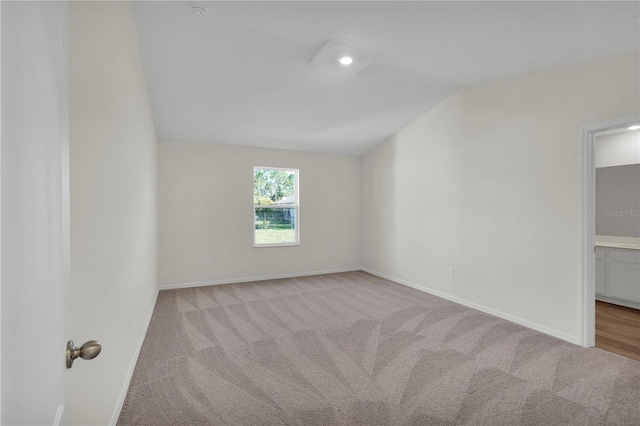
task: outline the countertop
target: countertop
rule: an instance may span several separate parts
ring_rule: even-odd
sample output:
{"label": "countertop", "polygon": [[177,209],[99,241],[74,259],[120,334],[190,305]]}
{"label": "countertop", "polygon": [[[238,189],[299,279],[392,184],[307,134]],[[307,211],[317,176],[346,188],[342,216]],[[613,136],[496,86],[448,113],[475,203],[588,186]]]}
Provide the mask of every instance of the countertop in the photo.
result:
{"label": "countertop", "polygon": [[640,250],[640,238],[626,237],[608,236],[596,235],[596,241],[595,243],[596,247],[601,247],[614,248],[636,250]]}

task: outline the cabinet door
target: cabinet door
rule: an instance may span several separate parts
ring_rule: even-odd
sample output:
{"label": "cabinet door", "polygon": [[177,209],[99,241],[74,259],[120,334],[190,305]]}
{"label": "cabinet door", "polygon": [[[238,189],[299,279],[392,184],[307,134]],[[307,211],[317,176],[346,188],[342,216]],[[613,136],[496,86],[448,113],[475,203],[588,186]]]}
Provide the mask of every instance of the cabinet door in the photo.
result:
{"label": "cabinet door", "polygon": [[640,253],[624,250],[611,250],[606,272],[607,280],[607,296],[635,302],[640,302]]}
{"label": "cabinet door", "polygon": [[597,295],[606,295],[606,287],[605,283],[606,281],[605,264],[606,266],[605,260],[601,259],[596,259],[595,264],[595,291]]}

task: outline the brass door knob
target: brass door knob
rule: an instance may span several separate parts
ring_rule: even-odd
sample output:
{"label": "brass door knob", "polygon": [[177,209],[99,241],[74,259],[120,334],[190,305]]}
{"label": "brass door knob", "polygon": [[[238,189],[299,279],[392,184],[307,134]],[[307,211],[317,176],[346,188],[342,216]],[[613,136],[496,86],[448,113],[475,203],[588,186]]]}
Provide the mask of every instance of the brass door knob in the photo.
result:
{"label": "brass door knob", "polygon": [[100,354],[101,350],[101,343],[95,340],[88,341],[81,346],[80,348],[76,348],[73,341],[69,340],[67,344],[66,357],[66,364],[68,369],[72,367],[74,360],[79,357],[85,360],[90,360],[96,357]]}

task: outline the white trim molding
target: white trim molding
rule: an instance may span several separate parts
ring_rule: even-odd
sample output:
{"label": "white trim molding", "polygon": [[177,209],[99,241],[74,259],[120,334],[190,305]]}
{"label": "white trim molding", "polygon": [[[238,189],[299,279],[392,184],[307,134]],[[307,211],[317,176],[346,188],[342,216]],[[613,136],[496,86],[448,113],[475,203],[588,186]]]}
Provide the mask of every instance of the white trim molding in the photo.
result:
{"label": "white trim molding", "polygon": [[600,295],[596,295],[596,300],[612,304],[614,304],[640,310],[640,303],[636,303],[634,302]]}
{"label": "white trim molding", "polygon": [[231,279],[215,280],[199,282],[183,283],[160,285],[160,290],[165,290],[218,285],[258,281],[288,278],[294,278],[307,276],[322,275],[336,273],[359,271],[364,269],[361,267],[349,267],[349,268],[304,272],[253,277],[233,278]]}
{"label": "white trim molding", "polygon": [[[1,165],[2,151],[2,140],[1,136],[2,132],[2,110],[1,106],[2,102],[0,102],[0,163]],[[2,71],[1,73],[2,68],[1,53],[0,56],[0,100],[2,97],[2,89],[1,85],[2,77],[1,79]],[[2,16],[2,6],[0,2],[0,47],[2,38],[1,36],[2,32],[1,28]],[[2,270],[2,260],[1,243],[0,246],[0,277],[2,276],[1,272]],[[0,386],[0,418],[1,420],[2,406],[2,402],[3,400]],[[1,360],[1,352],[2,344],[0,338],[0,366],[2,365]],[[2,223],[1,212],[1,196],[0,199],[0,223]],[[0,295],[2,294],[2,282],[0,278]],[[2,233],[1,226],[0,227],[0,242]],[[0,384],[1,382],[1,369],[0,367]],[[1,187],[1,177],[0,179],[0,189]],[[1,320],[0,322],[0,330],[1,328]],[[1,301],[1,295],[0,297],[0,303]],[[0,305],[1,308],[1,302]]]}
{"label": "white trim molding", "polygon": [[116,404],[111,418],[109,422],[109,426],[114,426],[116,425],[125,401],[130,384],[139,356],[143,344],[147,334],[159,294],[159,289],[156,289],[155,295],[148,314],[145,327],[142,333],[135,351],[127,373],[126,378]]}
{"label": "white trim molding", "polygon": [[582,153],[581,176],[581,210],[580,214],[581,232],[581,263],[579,289],[580,287],[580,314],[581,332],[578,344],[585,347],[595,347],[595,257],[594,252],[596,231],[595,226],[595,139],[598,134],[640,123],[640,114],[631,115],[584,125],[580,129],[580,148]]}
{"label": "white trim molding", "polygon": [[395,277],[367,268],[363,268],[364,271],[371,274],[427,293],[476,310],[498,317],[523,326],[552,336],[574,344],[580,344],[578,336],[571,335],[552,328],[547,327],[537,323],[481,305],[453,296],[432,289],[426,286]]}

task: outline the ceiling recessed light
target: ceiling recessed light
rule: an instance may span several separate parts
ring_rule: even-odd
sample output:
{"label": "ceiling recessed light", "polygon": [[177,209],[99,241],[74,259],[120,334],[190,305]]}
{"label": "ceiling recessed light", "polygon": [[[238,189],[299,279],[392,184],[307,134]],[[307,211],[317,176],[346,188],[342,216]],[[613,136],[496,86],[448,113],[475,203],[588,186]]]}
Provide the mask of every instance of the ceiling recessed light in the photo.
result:
{"label": "ceiling recessed light", "polygon": [[350,57],[348,56],[344,56],[340,58],[339,61],[342,65],[350,65],[353,61],[354,60]]}
{"label": "ceiling recessed light", "polygon": [[628,130],[636,130],[640,129],[640,125],[635,125],[628,127]]}

